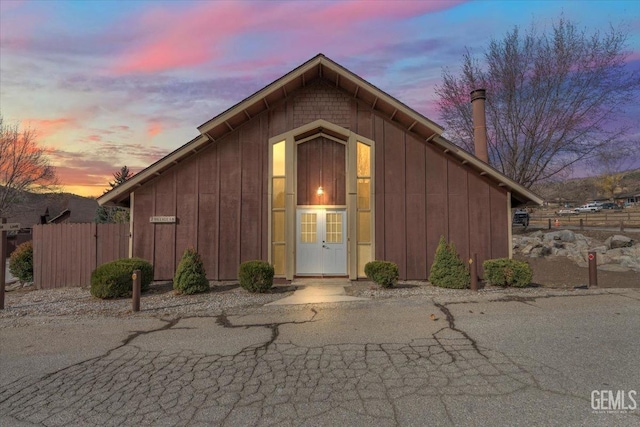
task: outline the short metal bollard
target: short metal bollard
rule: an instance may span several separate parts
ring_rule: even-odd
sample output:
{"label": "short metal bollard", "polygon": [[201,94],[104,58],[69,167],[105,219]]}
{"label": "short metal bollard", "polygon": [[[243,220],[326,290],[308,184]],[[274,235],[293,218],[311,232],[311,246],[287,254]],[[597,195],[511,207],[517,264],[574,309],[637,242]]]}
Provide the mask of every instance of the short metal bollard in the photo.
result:
{"label": "short metal bollard", "polygon": [[589,252],[588,255],[589,277],[589,287],[598,287],[597,278],[597,259],[596,252]]}
{"label": "short metal bollard", "polygon": [[133,282],[132,311],[136,312],[140,311],[140,306],[141,284],[141,270],[138,269],[133,271],[132,278]]}
{"label": "short metal bollard", "polygon": [[478,254],[474,253],[472,258],[469,259],[469,265],[471,280],[470,287],[472,291],[477,291],[478,289],[478,285],[477,262],[477,255]]}

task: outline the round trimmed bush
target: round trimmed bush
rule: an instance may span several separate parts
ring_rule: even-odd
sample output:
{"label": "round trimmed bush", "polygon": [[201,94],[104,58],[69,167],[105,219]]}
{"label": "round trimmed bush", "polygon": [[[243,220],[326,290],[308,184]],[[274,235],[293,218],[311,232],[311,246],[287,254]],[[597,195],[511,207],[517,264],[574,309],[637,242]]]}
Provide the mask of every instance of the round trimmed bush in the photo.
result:
{"label": "round trimmed bush", "polygon": [[240,286],[250,292],[258,292],[262,293],[268,291],[273,285],[274,267],[265,261],[255,260],[253,261],[246,261],[241,264],[239,270],[239,278]]}
{"label": "round trimmed bush", "polygon": [[187,248],[183,254],[182,258],[175,274],[173,281],[173,287],[178,293],[185,294],[191,294],[207,292],[210,289],[209,282],[206,277],[206,273],[200,255],[192,248]]}
{"label": "round trimmed bush", "polygon": [[399,276],[398,267],[395,263],[386,261],[372,261],[365,264],[364,271],[366,276],[375,283],[385,288],[393,287],[397,282]]}
{"label": "round trimmed bush", "polygon": [[485,280],[490,284],[500,286],[525,287],[530,284],[533,276],[532,270],[527,262],[506,258],[487,260],[483,262],[484,276]]}
{"label": "round trimmed bush", "polygon": [[464,263],[460,258],[453,243],[448,245],[443,235],[439,242],[429,276],[429,280],[433,285],[446,288],[462,289],[470,287],[470,275],[469,271]]}
{"label": "round trimmed bush", "polygon": [[131,296],[133,285],[132,275],[134,270],[141,269],[141,291],[143,292],[148,290],[153,279],[153,267],[148,261],[138,258],[130,258],[126,259],[122,259],[103,264],[93,271],[91,277],[91,285],[90,292],[92,296],[103,299],[125,297]]}
{"label": "round trimmed bush", "polygon": [[32,240],[19,245],[13,253],[11,254],[9,262],[9,270],[11,274],[23,282],[33,282],[33,249]]}

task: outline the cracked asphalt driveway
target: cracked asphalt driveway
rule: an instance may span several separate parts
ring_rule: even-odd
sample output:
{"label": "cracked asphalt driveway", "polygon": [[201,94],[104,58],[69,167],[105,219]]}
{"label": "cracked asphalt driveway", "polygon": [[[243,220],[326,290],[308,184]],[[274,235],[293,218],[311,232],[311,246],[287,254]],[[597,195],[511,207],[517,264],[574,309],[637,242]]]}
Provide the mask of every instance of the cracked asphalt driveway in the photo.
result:
{"label": "cracked asphalt driveway", "polygon": [[264,307],[216,314],[209,317],[96,319],[54,318],[26,319],[21,326],[0,328],[0,425],[88,426],[123,425],[201,426],[394,425],[640,425],[640,409],[596,413],[591,406],[592,390],[640,390],[638,355],[640,348],[640,291],[618,289],[608,294],[519,299],[456,298],[452,301],[417,298],[287,307]]}

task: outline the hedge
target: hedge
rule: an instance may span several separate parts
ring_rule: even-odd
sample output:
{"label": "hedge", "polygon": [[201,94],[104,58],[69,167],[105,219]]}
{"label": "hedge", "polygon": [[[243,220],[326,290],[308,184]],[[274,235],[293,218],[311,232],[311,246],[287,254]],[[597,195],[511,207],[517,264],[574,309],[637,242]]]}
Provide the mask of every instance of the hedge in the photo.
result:
{"label": "hedge", "polygon": [[397,282],[399,276],[398,267],[395,263],[386,261],[372,261],[365,264],[364,271],[366,276],[375,283],[385,288],[393,287]]}
{"label": "hedge", "polygon": [[141,291],[147,291],[153,279],[153,267],[148,261],[138,258],[129,258],[127,259],[121,259],[103,264],[93,271],[91,277],[91,284],[90,293],[95,297],[104,299],[131,296],[133,284],[132,277],[133,270],[140,269],[142,274],[141,283]]}
{"label": "hedge", "polygon": [[243,262],[239,268],[239,278],[240,286],[250,292],[267,292],[273,285],[274,267],[267,262],[258,260],[256,260]]}
{"label": "hedge", "polygon": [[525,262],[507,258],[494,259],[483,261],[484,275],[484,279],[490,284],[500,286],[527,287],[531,282],[533,273],[529,264]]}

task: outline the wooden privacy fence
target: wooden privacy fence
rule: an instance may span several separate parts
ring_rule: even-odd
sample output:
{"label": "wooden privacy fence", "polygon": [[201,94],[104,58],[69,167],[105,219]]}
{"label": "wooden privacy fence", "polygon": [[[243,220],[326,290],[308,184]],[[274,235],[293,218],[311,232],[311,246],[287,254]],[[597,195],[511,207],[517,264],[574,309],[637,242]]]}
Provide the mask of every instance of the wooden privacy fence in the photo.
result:
{"label": "wooden privacy fence", "polygon": [[64,224],[56,224],[36,225],[33,229],[33,248],[34,284],[39,289],[46,289],[73,286],[89,286],[92,271],[98,266],[106,262],[121,258],[128,258],[129,252],[129,224],[97,224],[93,223],[79,224]]}

